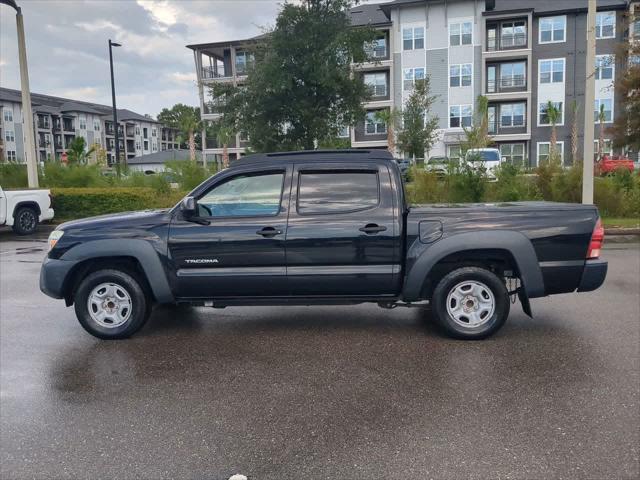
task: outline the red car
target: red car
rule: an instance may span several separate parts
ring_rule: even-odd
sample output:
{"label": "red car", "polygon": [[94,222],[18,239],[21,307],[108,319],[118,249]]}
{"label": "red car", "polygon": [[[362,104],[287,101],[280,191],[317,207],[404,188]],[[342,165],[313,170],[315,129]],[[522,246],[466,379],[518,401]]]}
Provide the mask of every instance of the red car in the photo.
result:
{"label": "red car", "polygon": [[626,157],[619,155],[604,155],[600,160],[595,163],[595,171],[596,175],[603,176],[614,172],[619,169],[626,170],[633,174],[634,169],[634,164],[632,160]]}

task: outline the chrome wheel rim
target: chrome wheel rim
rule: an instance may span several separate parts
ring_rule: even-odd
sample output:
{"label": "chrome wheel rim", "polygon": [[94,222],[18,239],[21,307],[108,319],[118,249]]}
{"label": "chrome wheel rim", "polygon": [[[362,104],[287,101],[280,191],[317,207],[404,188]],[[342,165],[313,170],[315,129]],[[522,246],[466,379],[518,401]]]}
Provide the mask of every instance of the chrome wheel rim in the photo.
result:
{"label": "chrome wheel rim", "polygon": [[88,298],[87,305],[90,317],[99,325],[106,328],[115,328],[121,326],[129,320],[132,310],[132,303],[130,295],[125,288],[115,283],[108,282],[100,284],[93,289]]}
{"label": "chrome wheel rim", "polygon": [[492,317],[495,311],[495,298],[491,290],[483,283],[476,281],[469,280],[460,283],[454,286],[450,291],[447,297],[447,311],[452,320],[457,324],[466,328],[477,328],[487,323]]}

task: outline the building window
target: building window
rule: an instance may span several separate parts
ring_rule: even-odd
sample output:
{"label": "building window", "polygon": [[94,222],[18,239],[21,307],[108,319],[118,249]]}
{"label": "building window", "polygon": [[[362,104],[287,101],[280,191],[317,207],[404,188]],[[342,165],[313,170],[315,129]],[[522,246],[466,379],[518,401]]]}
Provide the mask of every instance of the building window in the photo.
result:
{"label": "building window", "polygon": [[514,165],[523,166],[525,162],[525,148],[524,144],[520,143],[514,144],[504,144],[500,145],[500,150],[501,158],[506,162]]}
{"label": "building window", "polygon": [[254,61],[254,55],[246,51],[237,51],[236,54],[235,61],[236,75],[247,75],[249,68],[253,65]]}
{"label": "building window", "polygon": [[4,121],[7,122],[13,122],[13,117],[12,110],[7,108],[5,108],[4,110],[3,108],[4,116]]}
{"label": "building window", "polygon": [[135,127],[135,134],[139,136],[140,134],[140,127],[141,126],[137,125]]}
{"label": "building window", "polygon": [[[550,142],[537,142],[537,164],[539,165],[549,161],[550,153]],[[561,164],[563,163],[564,157],[564,141],[560,141],[556,143],[556,150],[560,157]]]}
{"label": "building window", "polygon": [[470,127],[472,123],[472,105],[455,105],[450,107],[450,128]]}
{"label": "building window", "polygon": [[549,59],[545,60],[539,60],[539,83],[543,84],[554,83],[563,83],[564,81],[565,59]]}
{"label": "building window", "polygon": [[350,136],[350,131],[349,126],[341,126],[339,129],[337,134],[338,138],[349,138]]}
{"label": "building window", "polygon": [[608,123],[612,122],[613,116],[612,110],[613,108],[613,104],[612,99],[596,99],[594,107],[594,119],[595,123],[600,123],[600,113],[602,107],[604,116],[604,123]]}
{"label": "building window", "polygon": [[11,150],[7,150],[6,154],[7,156],[7,160],[10,161],[16,161],[16,151]]}
{"label": "building window", "polygon": [[505,22],[501,23],[500,38],[501,48],[509,48],[525,46],[527,42],[526,25],[526,21],[522,20],[521,21]]}
{"label": "building window", "polygon": [[153,141],[152,144],[152,150],[153,152],[157,152],[158,148],[157,146],[157,142],[155,141]]}
{"label": "building window", "polygon": [[369,58],[383,58],[387,56],[387,47],[386,36],[381,37],[366,43],[364,48],[366,53]]}
{"label": "building window", "polygon": [[370,88],[372,97],[385,97],[387,94],[387,77],[386,73],[366,73],[364,76],[364,83]]}
{"label": "building window", "polygon": [[94,131],[100,131],[100,120],[98,119],[94,119]]}
{"label": "building window", "polygon": [[382,120],[377,117],[376,112],[372,111],[367,112],[365,119],[365,134],[369,135],[382,134],[386,133],[386,124]]}
{"label": "building window", "polygon": [[599,159],[603,155],[612,155],[613,151],[612,145],[612,141],[609,139],[604,139],[602,152],[599,152],[599,140],[595,139],[594,142],[594,159]]}
{"label": "building window", "polygon": [[148,140],[144,140],[143,144],[144,148],[144,151],[149,151],[149,142]]}
{"label": "building window", "polygon": [[417,27],[413,28],[403,28],[403,50],[407,50],[424,49],[424,27]]}
{"label": "building window", "polygon": [[86,130],[87,126],[86,120],[86,116],[82,115],[80,115],[79,118],[79,128],[82,130]]}
{"label": "building window", "polygon": [[471,86],[472,70],[472,64],[463,64],[459,65],[450,65],[450,87]]}
{"label": "building window", "polygon": [[607,12],[598,12],[596,16],[596,38],[598,39],[615,38],[615,27],[616,15],[614,11]]}
{"label": "building window", "polygon": [[461,146],[459,145],[449,145],[447,148],[447,156],[450,161],[455,164],[459,163],[462,156],[461,150]]}
{"label": "building window", "polygon": [[505,88],[524,87],[526,83],[525,66],[525,62],[516,62],[514,63],[504,63],[500,65],[500,87]]}
{"label": "building window", "polygon": [[139,151],[140,149],[141,151],[141,145],[139,141],[136,141],[135,144],[135,150]]}
{"label": "building window", "polygon": [[472,45],[472,34],[473,30],[471,22],[464,22],[462,23],[453,23],[449,25],[450,46],[468,45]]}
{"label": "building window", "polygon": [[566,16],[561,16],[539,18],[539,43],[550,43],[565,42],[566,36]]}
{"label": "building window", "polygon": [[5,133],[5,141],[10,142],[14,142],[15,140],[14,132],[11,130],[6,130]]}
{"label": "building window", "polygon": [[153,127],[151,131],[151,133],[152,137],[156,137],[157,135],[157,131],[155,127]]}
{"label": "building window", "polygon": [[404,76],[403,89],[408,91],[413,89],[416,80],[423,80],[425,77],[425,68],[409,68],[404,70]]}
{"label": "building window", "polygon": [[[539,126],[547,126],[551,124],[547,115],[547,110],[548,102],[544,102],[539,104]],[[563,125],[563,102],[552,102],[559,111],[559,116],[557,120],[556,125]]]}
{"label": "building window", "polygon": [[597,55],[595,61],[596,70],[595,75],[596,80],[612,80],[614,76],[614,55]]}
{"label": "building window", "polygon": [[500,127],[521,127],[525,125],[525,102],[520,103],[506,104],[500,105]]}

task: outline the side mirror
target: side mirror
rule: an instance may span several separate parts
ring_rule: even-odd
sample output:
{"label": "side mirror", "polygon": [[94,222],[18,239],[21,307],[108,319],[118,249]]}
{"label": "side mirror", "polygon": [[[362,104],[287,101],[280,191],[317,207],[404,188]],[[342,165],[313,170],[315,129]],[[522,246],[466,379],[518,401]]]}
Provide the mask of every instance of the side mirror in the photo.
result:
{"label": "side mirror", "polygon": [[196,202],[194,197],[190,196],[187,196],[182,200],[181,205],[181,210],[184,214],[188,216],[192,215],[196,213]]}

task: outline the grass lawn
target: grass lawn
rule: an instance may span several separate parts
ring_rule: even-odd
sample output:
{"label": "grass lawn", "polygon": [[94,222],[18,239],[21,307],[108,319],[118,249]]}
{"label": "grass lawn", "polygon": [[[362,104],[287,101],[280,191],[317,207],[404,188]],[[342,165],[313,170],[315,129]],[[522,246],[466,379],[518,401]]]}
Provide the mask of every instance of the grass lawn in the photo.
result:
{"label": "grass lawn", "polygon": [[610,218],[604,217],[603,222],[605,227],[613,227],[640,228],[640,218]]}

